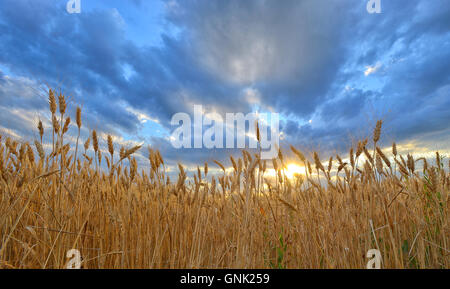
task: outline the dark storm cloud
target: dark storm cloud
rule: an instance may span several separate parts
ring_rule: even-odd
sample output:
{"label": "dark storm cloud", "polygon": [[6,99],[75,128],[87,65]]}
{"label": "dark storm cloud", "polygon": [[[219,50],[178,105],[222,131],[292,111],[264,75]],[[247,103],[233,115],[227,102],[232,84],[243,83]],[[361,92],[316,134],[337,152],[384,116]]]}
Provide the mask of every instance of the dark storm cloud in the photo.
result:
{"label": "dark storm cloud", "polygon": [[366,103],[367,100],[374,96],[374,93],[371,91],[363,91],[359,89],[354,89],[346,92],[344,94],[341,98],[337,99],[333,99],[328,102],[324,104],[321,110],[321,118],[327,121],[334,121],[332,122],[347,120],[358,116]]}
{"label": "dark storm cloud", "polygon": [[196,1],[178,1],[169,18],[177,25],[185,28],[193,46],[202,66],[225,83],[238,84],[242,87],[251,86],[260,90],[264,104],[276,107],[277,111],[305,115],[310,115],[324,97],[338,70],[339,65],[343,63],[345,52],[343,38],[349,23],[354,16],[342,17],[351,6],[349,2],[341,1],[212,1],[205,2]]}

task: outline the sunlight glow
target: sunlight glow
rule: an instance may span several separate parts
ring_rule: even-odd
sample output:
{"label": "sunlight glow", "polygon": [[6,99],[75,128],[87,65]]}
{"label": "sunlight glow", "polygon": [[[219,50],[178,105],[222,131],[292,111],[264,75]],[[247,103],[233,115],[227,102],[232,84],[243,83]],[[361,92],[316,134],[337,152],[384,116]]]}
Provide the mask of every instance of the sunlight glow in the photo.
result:
{"label": "sunlight glow", "polygon": [[307,174],[306,173],[305,167],[297,165],[297,164],[292,163],[287,165],[286,173],[287,177],[291,179],[294,178],[295,174],[303,175]]}
{"label": "sunlight glow", "polygon": [[[306,175],[306,171],[304,167],[294,163],[291,163],[286,166],[285,175],[290,179],[294,179],[294,178],[296,174],[302,175]],[[266,171],[265,175],[271,177],[276,177],[276,173],[274,169],[270,169]]]}

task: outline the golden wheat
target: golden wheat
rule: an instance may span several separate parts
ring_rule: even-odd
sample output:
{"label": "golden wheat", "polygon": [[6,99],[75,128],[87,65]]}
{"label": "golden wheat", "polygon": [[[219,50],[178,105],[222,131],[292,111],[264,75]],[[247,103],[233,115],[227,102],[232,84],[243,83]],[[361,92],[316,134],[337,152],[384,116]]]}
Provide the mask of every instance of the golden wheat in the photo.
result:
{"label": "golden wheat", "polygon": [[[277,157],[272,160],[273,177],[268,175],[265,161],[245,150],[239,158],[230,157],[230,172],[224,163],[213,160],[221,168],[219,173],[208,176],[208,164],[204,163],[204,175],[198,166],[193,173],[178,163],[178,180],[171,182],[161,153],[153,147],[148,149],[149,168],[139,168],[135,154],[140,153],[141,146],[120,149],[118,159],[115,164],[113,136],[107,135],[106,147],[110,157],[102,156],[98,135],[95,129],[84,142],[84,151],[79,158],[76,154],[81,125],[81,107],[76,110],[77,141],[74,154],[63,137],[71,125],[65,98],[61,93],[58,98],[60,116],[56,117],[56,99],[52,89],[49,94],[53,142],[51,154],[46,154],[42,140],[44,133],[42,122],[37,123],[40,140],[33,141],[37,159],[31,145],[0,136],[0,268],[66,268],[66,251],[76,248],[83,255],[83,268],[366,268],[365,253],[374,248],[381,250],[383,268],[449,268],[448,196],[450,183],[449,168],[444,168],[442,157],[438,152],[434,162],[424,160],[421,174],[412,155],[402,156],[393,143],[391,156],[386,155],[379,145],[382,121],[377,122],[373,135],[373,150],[367,148],[367,139],[359,142],[355,151],[351,147],[348,158],[337,154],[335,167],[331,156],[325,169],[317,151],[309,158],[291,145],[291,151],[306,167],[306,174],[288,178],[286,173],[289,156],[280,149]],[[101,169],[103,157],[110,172]],[[312,170],[311,163],[315,164],[316,172]]]}

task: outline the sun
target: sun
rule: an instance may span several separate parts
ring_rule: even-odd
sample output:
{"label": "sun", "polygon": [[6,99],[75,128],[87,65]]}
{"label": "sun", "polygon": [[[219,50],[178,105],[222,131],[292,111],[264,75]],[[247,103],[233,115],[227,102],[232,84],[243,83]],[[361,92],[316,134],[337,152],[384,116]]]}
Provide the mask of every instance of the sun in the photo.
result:
{"label": "sun", "polygon": [[[295,163],[291,163],[287,165],[285,171],[284,171],[286,175],[289,179],[294,179],[296,174],[302,175],[306,175],[306,171],[304,167],[299,165]],[[276,171],[273,169],[269,169],[266,173],[265,175],[271,177],[276,177],[277,175]]]}
{"label": "sun", "polygon": [[306,173],[306,171],[304,167],[294,163],[290,163],[292,164],[288,164],[286,168],[286,176],[291,179],[295,177],[296,174],[303,175],[307,174]]}

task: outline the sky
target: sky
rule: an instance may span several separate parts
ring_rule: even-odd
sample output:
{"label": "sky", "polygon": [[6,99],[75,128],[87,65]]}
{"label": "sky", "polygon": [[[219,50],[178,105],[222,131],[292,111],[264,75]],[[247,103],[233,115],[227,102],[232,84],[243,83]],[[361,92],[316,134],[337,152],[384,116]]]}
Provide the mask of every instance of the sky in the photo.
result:
{"label": "sky", "polygon": [[[56,87],[69,96],[72,116],[76,105],[82,106],[83,118],[82,137],[86,138],[94,128],[102,135],[112,134],[118,147],[144,143],[158,149],[169,164],[182,163],[196,165],[215,159],[224,160],[237,150],[223,149],[174,149],[169,140],[174,128],[170,123],[172,116],[179,112],[192,113],[194,104],[201,104],[205,111],[224,113],[275,112],[280,114],[281,147],[291,144],[305,151],[319,150],[325,154],[346,152],[355,141],[369,136],[378,119],[384,120],[382,138],[385,147],[396,141],[405,152],[450,151],[450,3],[446,0],[381,0],[382,13],[368,14],[365,0],[306,0],[260,1],[127,0],[81,0],[81,14],[69,14],[66,10],[66,0],[0,0],[0,132],[29,142],[37,138],[36,123],[41,118],[48,133],[50,126],[46,91],[47,86]],[[77,129],[73,128],[68,132],[75,137]]]}

